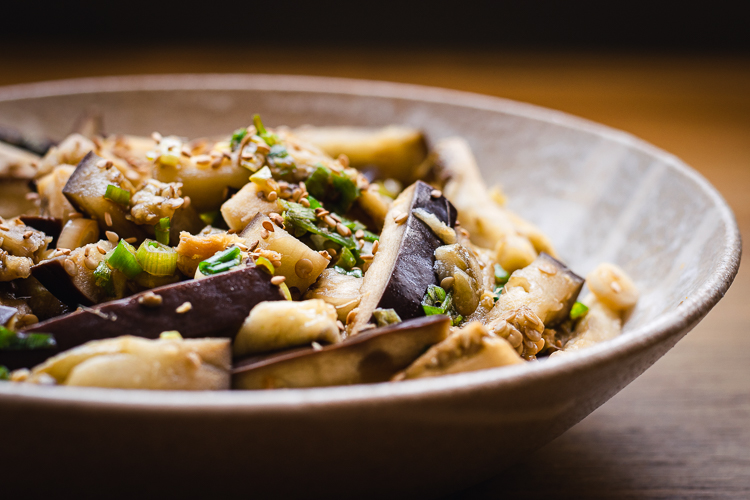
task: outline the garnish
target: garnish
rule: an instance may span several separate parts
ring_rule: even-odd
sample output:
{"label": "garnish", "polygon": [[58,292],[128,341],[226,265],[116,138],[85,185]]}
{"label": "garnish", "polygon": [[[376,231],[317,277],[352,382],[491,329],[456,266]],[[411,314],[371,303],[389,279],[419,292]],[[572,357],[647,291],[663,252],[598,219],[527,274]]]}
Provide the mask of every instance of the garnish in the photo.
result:
{"label": "garnish", "polygon": [[247,134],[248,133],[247,128],[241,128],[234,131],[231,138],[230,143],[231,150],[234,151],[237,149]]}
{"label": "garnish", "polygon": [[165,331],[160,333],[159,337],[160,339],[173,340],[182,340],[183,338],[179,331],[175,330],[171,330],[169,331]]}
{"label": "garnish", "polygon": [[106,294],[109,296],[114,296],[114,286],[112,276],[112,270],[105,261],[101,261],[94,271],[95,285],[105,290]]}
{"label": "garnish", "polygon": [[335,265],[344,269],[348,270],[355,266],[357,262],[356,258],[348,248],[343,247],[340,253],[340,256]]}
{"label": "garnish", "polygon": [[23,333],[15,332],[3,326],[0,326],[0,349],[13,350],[21,350],[48,349],[56,347],[56,342],[52,334],[40,333]]}
{"label": "garnish", "polygon": [[360,268],[356,268],[349,270],[347,270],[343,268],[338,266],[334,266],[334,270],[340,274],[357,277],[358,278],[362,278],[363,276],[362,270]]}
{"label": "garnish", "polygon": [[156,240],[160,243],[167,245],[169,244],[170,236],[170,217],[161,218],[154,228]]}
{"label": "garnish", "polygon": [[377,308],[373,311],[372,315],[375,319],[378,327],[382,327],[390,325],[400,323],[402,320],[393,308],[385,309]]}
{"label": "garnish", "polygon": [[255,262],[256,266],[264,268],[273,276],[275,273],[275,266],[271,263],[269,259],[261,256],[256,259]]}
{"label": "garnish", "polygon": [[307,232],[321,236],[350,250],[356,250],[357,246],[356,242],[352,236],[345,237],[334,231],[317,225],[319,220],[316,216],[314,209],[304,207],[297,203],[281,200],[282,205],[285,209],[284,216],[284,224],[295,229],[294,234],[298,238],[302,236]]}
{"label": "garnish", "polygon": [[143,270],[136,257],[136,252],[135,248],[123,239],[120,239],[115,249],[108,253],[107,263],[111,268],[119,270],[130,279],[134,278],[143,271]]}
{"label": "garnish", "polygon": [[199,215],[202,221],[207,225],[211,225],[215,222],[218,217],[220,212],[218,211],[213,211],[209,212],[206,212]]}
{"label": "garnish", "polygon": [[494,266],[495,286],[494,293],[499,296],[502,292],[505,285],[508,281],[510,276],[508,272],[499,264],[495,264]]}
{"label": "garnish", "polygon": [[580,302],[575,302],[571,309],[570,314],[570,319],[575,320],[584,317],[588,313],[589,309],[586,305]]}
{"label": "garnish", "polygon": [[173,275],[176,269],[178,255],[176,250],[164,244],[151,240],[147,239],[139,246],[136,256],[138,262],[144,271],[155,276],[169,276]]}
{"label": "garnish", "polygon": [[241,254],[240,249],[236,246],[232,246],[227,249],[218,252],[208,259],[201,262],[198,267],[199,271],[205,275],[212,275],[227,271],[241,264]]}
{"label": "garnish", "polygon": [[266,161],[272,166],[281,169],[291,169],[295,167],[294,159],[289,154],[285,146],[281,144],[276,144],[270,147],[270,151],[266,157]]}
{"label": "garnish", "polygon": [[444,314],[449,316],[452,321],[452,326],[458,326],[464,319],[462,315],[458,314],[453,306],[451,293],[445,291],[442,287],[435,285],[429,285],[422,302],[422,308],[427,316],[439,314]]}
{"label": "garnish", "polygon": [[307,191],[316,198],[328,202],[338,213],[344,213],[348,211],[352,204],[360,195],[360,191],[354,179],[350,178],[345,172],[335,172],[328,168],[322,165],[318,165],[315,171],[310,175],[305,183]]}
{"label": "garnish", "polygon": [[259,115],[255,114],[253,117],[253,122],[255,127],[257,131],[257,135],[263,139],[269,146],[274,146],[280,142],[278,137],[274,134],[267,131],[263,124]]}
{"label": "garnish", "polygon": [[108,184],[104,196],[107,199],[121,205],[125,206],[129,205],[130,201],[131,194],[129,190],[124,189],[112,184]]}

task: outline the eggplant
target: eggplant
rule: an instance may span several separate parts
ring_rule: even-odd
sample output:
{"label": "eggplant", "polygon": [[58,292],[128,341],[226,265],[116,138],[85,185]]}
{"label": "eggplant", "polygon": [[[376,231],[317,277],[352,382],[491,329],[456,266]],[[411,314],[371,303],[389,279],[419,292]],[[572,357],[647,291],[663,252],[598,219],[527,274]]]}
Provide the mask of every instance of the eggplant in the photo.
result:
{"label": "eggplant", "polygon": [[18,309],[14,307],[11,307],[0,304],[0,326],[4,326],[7,322],[11,320],[18,311]]}
{"label": "eggplant", "polygon": [[126,208],[104,197],[108,185],[113,184],[119,187],[123,185],[129,188],[129,183],[115,167],[107,168],[104,165],[107,161],[90,151],[80,162],[68,180],[63,189],[63,193],[71,204],[78,210],[97,220],[101,231],[113,231],[123,238],[135,237],[139,243],[147,236],[144,229],[125,217],[130,213]]}
{"label": "eggplant", "polygon": [[32,191],[29,187],[29,181],[25,179],[0,179],[0,217],[7,218],[12,218],[24,214],[33,214],[38,212],[38,208],[34,200],[27,197]]}
{"label": "eggplant", "polygon": [[51,333],[55,336],[60,351],[77,346],[89,341],[115,337],[126,334],[155,339],[163,332],[177,330],[184,338],[218,337],[234,338],[253,307],[264,300],[286,300],[279,287],[271,283],[271,276],[261,268],[251,266],[218,274],[198,280],[191,280],[168,285],[122,299],[78,310],[70,314],[36,324],[23,331]]}
{"label": "eggplant", "polygon": [[42,232],[47,236],[52,237],[52,241],[48,245],[53,248],[56,247],[57,238],[59,237],[63,227],[62,220],[54,217],[38,216],[24,215],[18,218],[27,226]]}
{"label": "eggplant", "polygon": [[51,147],[55,145],[55,142],[49,139],[21,133],[20,131],[6,126],[0,126],[0,142],[11,145],[39,156],[43,156]]}
{"label": "eggplant", "polygon": [[414,128],[399,126],[388,126],[383,128],[345,127],[302,127],[293,131],[294,135],[302,140],[318,147],[334,158],[342,154],[348,157],[350,165],[355,168],[376,167],[379,178],[395,178],[407,184],[415,179],[415,168],[427,157],[427,144],[422,132]]}
{"label": "eggplant", "polygon": [[0,179],[33,179],[37,173],[40,157],[36,155],[5,143],[0,142]]}
{"label": "eggplant", "polygon": [[233,389],[301,388],[384,382],[409,365],[429,347],[444,340],[448,334],[451,322],[447,316],[435,315],[405,321],[394,325],[370,330],[336,344],[319,348],[303,348],[263,357],[246,358],[233,366]]}
{"label": "eggplant", "polygon": [[365,275],[361,290],[362,299],[350,328],[350,332],[356,332],[370,322],[372,313],[376,308],[394,309],[401,319],[415,318],[424,314],[421,303],[428,286],[437,284],[437,277],[433,268],[435,262],[434,251],[444,243],[423,220],[413,214],[414,210],[421,209],[434,216],[443,224],[451,228],[455,226],[457,214],[452,204],[429,185],[420,180],[399,194],[388,214],[383,231],[380,236],[379,249],[369,269]]}

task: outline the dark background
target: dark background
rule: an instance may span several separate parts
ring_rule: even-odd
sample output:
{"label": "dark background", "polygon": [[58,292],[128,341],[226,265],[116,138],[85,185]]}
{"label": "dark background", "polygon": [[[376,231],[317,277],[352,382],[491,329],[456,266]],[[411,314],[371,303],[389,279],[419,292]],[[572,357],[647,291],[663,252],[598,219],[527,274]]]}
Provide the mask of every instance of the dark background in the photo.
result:
{"label": "dark background", "polygon": [[297,2],[282,0],[189,3],[170,1],[166,2],[89,0],[74,2],[16,1],[3,5],[0,40],[7,51],[18,45],[155,45],[232,44],[270,46],[399,46],[467,49],[477,48],[656,51],[750,53],[750,29],[738,6],[722,1],[707,2],[611,1],[567,1],[523,0],[491,2],[474,1],[352,1],[322,0],[314,2]]}

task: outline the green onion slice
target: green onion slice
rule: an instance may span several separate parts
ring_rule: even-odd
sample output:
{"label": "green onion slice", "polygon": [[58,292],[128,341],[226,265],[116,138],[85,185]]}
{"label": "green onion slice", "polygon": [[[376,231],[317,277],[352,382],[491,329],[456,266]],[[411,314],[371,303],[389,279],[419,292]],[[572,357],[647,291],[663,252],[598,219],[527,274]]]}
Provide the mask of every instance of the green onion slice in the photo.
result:
{"label": "green onion slice", "polygon": [[586,305],[580,302],[575,302],[571,309],[570,318],[573,320],[584,317],[588,313],[589,309]]}
{"label": "green onion slice", "polygon": [[350,250],[346,247],[342,247],[341,251],[340,256],[335,265],[348,270],[356,265],[356,259]]}
{"label": "green onion slice", "polygon": [[241,128],[234,131],[231,138],[230,145],[232,151],[234,151],[238,148],[242,141],[244,139],[248,132],[246,128]]}
{"label": "green onion slice", "polygon": [[106,261],[101,261],[94,271],[95,282],[96,286],[103,288],[108,296],[114,296],[114,287],[112,275],[112,270],[109,266]]}
{"label": "green onion slice", "polygon": [[25,333],[15,332],[3,326],[0,326],[0,349],[11,350],[21,350],[50,349],[57,346],[54,336],[50,334],[40,333]]}
{"label": "green onion slice", "polygon": [[388,325],[400,323],[402,320],[393,308],[385,309],[378,308],[373,311],[372,315],[376,321],[377,325],[380,327],[388,326]]}
{"label": "green onion slice", "polygon": [[117,246],[108,257],[107,262],[111,268],[121,271],[127,278],[132,279],[142,272],[143,270],[136,257],[136,252],[135,248],[123,239],[120,239]]}
{"label": "green onion slice", "polygon": [[293,300],[291,293],[288,287],[285,282],[283,282],[279,284],[279,288],[284,296],[286,300],[291,301]]}
{"label": "green onion slice", "polygon": [[352,270],[347,270],[339,266],[334,266],[334,270],[340,274],[357,277],[357,278],[361,278],[363,277],[363,273],[361,269],[360,268],[350,269]]}
{"label": "green onion slice", "polygon": [[268,274],[274,275],[275,273],[275,269],[274,265],[270,262],[270,260],[265,257],[260,256],[262,257],[258,257],[255,261],[256,266],[264,268],[270,273]]}
{"label": "green onion slice", "polygon": [[156,240],[160,243],[167,245],[169,244],[170,236],[170,217],[161,218],[154,228]]}
{"label": "green onion slice", "polygon": [[106,189],[104,196],[104,198],[119,204],[125,206],[129,205],[130,201],[131,194],[129,190],[124,189],[112,184],[109,184]]}
{"label": "green onion slice", "polygon": [[255,114],[253,117],[253,123],[257,131],[258,136],[262,138],[270,147],[280,142],[279,138],[274,134],[267,131],[263,124],[259,115]]}
{"label": "green onion slice", "polygon": [[136,255],[138,262],[144,271],[155,276],[170,276],[175,273],[178,256],[176,250],[162,243],[148,239],[146,239],[139,247]]}
{"label": "green onion slice", "polygon": [[214,256],[201,262],[198,267],[199,271],[205,275],[214,275],[231,269],[240,265],[241,261],[241,254],[240,249],[236,246],[232,246],[225,250],[217,252]]}

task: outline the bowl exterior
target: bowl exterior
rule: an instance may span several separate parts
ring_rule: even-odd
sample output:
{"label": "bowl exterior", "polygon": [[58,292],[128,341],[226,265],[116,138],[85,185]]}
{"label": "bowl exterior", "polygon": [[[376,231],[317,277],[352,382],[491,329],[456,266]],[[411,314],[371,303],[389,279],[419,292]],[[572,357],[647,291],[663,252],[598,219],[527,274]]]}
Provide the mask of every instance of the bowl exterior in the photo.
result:
{"label": "bowl exterior", "polygon": [[333,79],[258,75],[211,75],[80,80],[0,89],[0,124],[61,138],[81,111],[95,107],[104,113],[108,130],[149,135],[153,130],[187,136],[220,134],[247,123],[257,111],[268,125],[360,125],[409,124],[423,128],[431,139],[461,134],[470,141],[487,181],[503,183],[515,209],[551,235],[563,259],[581,275],[603,260],[617,262],[633,276],[644,294],[620,338],[580,353],[527,365],[404,383],[307,390],[195,394],[0,385],[0,428],[14,430],[3,439],[5,455],[12,458],[8,488],[56,488],[61,482],[103,488],[116,484],[121,494],[140,491],[238,493],[283,496],[438,496],[485,478],[561,434],[606,401],[660,358],[708,312],[730,285],[739,265],[740,242],[736,224],[725,202],[706,181],[675,158],[628,135],[559,113],[496,98],[413,86]]}

